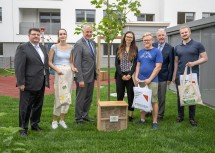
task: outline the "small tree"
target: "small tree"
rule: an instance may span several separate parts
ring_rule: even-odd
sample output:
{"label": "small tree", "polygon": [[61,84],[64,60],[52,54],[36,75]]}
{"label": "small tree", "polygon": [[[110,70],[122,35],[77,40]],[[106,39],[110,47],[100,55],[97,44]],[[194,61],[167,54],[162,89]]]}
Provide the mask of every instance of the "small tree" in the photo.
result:
{"label": "small tree", "polygon": [[[0,141],[1,143],[0,148],[0,152],[5,153],[18,152],[29,153],[32,151],[25,149],[25,144],[19,142],[15,142],[14,139],[14,135],[22,128],[18,127],[0,127],[0,137],[1,137]],[[6,115],[6,113],[0,113],[0,117]],[[1,140],[2,139],[4,140]]]}
{"label": "small tree", "polygon": [[[98,36],[102,36],[107,44],[108,46],[108,101],[110,101],[110,57],[111,45],[113,41],[117,36],[122,35],[123,35],[123,30],[125,26],[128,12],[133,12],[136,17],[140,12],[138,8],[139,7],[141,6],[139,0],[115,0],[109,4],[109,0],[91,0],[91,4],[95,5],[96,8],[99,8],[106,7],[105,12],[106,15],[103,18],[99,23],[98,25],[94,25],[96,33],[95,35]],[[81,28],[79,27],[80,28],[76,28],[76,30],[75,34],[81,33],[80,32]]]}

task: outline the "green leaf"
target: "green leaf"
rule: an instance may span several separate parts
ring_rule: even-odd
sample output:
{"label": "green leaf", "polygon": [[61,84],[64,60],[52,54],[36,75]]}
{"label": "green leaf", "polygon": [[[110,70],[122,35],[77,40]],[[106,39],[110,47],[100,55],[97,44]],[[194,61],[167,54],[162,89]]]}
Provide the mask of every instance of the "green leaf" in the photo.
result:
{"label": "green leaf", "polygon": [[13,144],[16,146],[20,146],[24,147],[25,145],[26,144],[22,143],[17,142]]}
{"label": "green leaf", "polygon": [[26,151],[26,149],[24,148],[15,148],[11,150],[15,151]]}

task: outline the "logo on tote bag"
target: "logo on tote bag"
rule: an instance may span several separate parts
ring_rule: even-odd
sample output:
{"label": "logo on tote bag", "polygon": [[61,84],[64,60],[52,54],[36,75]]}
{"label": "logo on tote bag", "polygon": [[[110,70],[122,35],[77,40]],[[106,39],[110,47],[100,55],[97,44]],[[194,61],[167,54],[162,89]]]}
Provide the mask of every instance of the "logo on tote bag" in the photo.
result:
{"label": "logo on tote bag", "polygon": [[146,101],[147,103],[148,101],[148,95],[143,95]]}

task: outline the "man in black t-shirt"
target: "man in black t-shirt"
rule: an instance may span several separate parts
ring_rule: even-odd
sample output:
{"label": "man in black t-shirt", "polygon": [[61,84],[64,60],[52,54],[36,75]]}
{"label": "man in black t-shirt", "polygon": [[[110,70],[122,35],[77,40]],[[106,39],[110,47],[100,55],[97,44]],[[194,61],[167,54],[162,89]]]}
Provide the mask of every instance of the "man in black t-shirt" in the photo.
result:
{"label": "man in black t-shirt", "polygon": [[[174,70],[172,81],[176,83],[177,94],[178,110],[178,116],[177,121],[178,123],[183,121],[184,119],[184,107],[182,106],[180,106],[180,101],[179,96],[178,87],[180,84],[180,75],[183,75],[185,67],[187,66],[192,67],[192,72],[197,74],[199,77],[199,65],[204,63],[207,62],[208,59],[207,54],[204,47],[200,42],[195,41],[189,37],[191,36],[191,31],[189,27],[185,25],[180,28],[180,35],[182,39],[182,42],[178,45],[175,48]],[[191,105],[190,107],[189,105],[189,120],[191,125],[193,126],[197,126],[197,124],[194,118],[195,118],[195,105]],[[189,75],[189,70],[188,73]]]}

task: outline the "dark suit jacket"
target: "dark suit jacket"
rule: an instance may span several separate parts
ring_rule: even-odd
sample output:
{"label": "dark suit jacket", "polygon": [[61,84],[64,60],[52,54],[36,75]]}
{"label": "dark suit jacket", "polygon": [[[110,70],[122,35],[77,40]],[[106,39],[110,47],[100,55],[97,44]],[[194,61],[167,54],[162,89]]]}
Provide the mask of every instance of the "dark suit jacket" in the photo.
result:
{"label": "dark suit jacket", "polygon": [[88,83],[89,83],[94,81],[96,78],[96,45],[94,41],[90,40],[91,43],[93,47],[94,53],[94,55],[91,54],[90,49],[87,43],[83,37],[79,40],[78,40],[74,46],[73,56],[74,58],[74,64],[78,71],[76,74],[77,82],[85,81],[83,82]]}
{"label": "dark suit jacket", "polygon": [[43,45],[39,45],[42,50],[45,58],[44,63],[44,65],[39,55],[33,45],[29,42],[28,42],[18,46],[16,52],[14,64],[15,64],[15,70],[17,82],[17,86],[24,85],[25,85],[25,90],[37,91],[41,89],[44,83],[44,69],[46,74],[45,79],[45,84],[48,88],[49,86],[49,72],[48,59],[48,55],[46,51],[46,49]]}
{"label": "dark suit jacket", "polygon": [[[174,47],[173,47],[167,43],[165,43],[165,47],[164,45],[162,52],[163,60],[162,67],[158,75],[159,82],[166,81],[172,81],[172,77],[174,68]],[[158,42],[154,43],[153,42],[153,46],[157,48],[158,46]]]}

